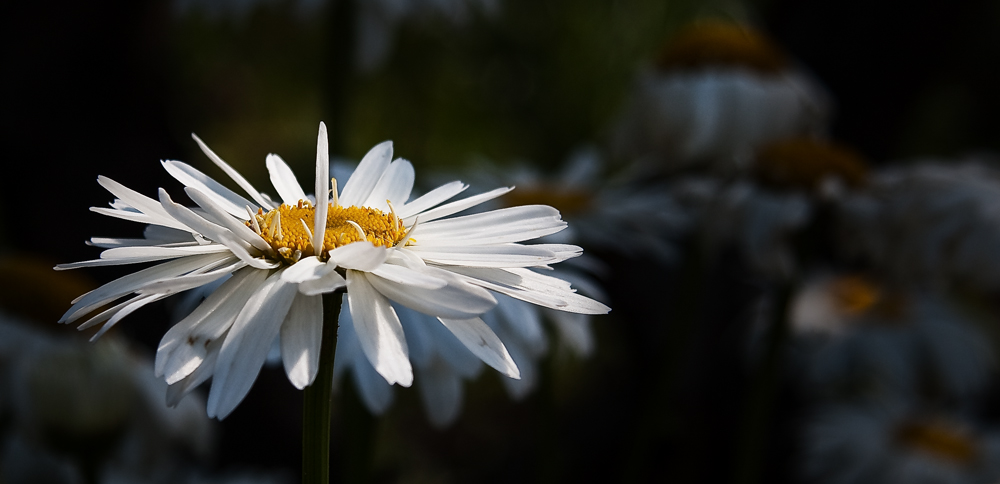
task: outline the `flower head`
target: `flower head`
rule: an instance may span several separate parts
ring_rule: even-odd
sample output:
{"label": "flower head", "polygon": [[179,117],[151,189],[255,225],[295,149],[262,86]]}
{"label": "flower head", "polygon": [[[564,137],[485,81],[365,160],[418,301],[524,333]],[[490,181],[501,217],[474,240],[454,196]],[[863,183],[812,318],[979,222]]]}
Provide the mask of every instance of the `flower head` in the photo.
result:
{"label": "flower head", "polygon": [[75,322],[109,302],[135,295],[87,320],[81,329],[104,323],[95,338],[138,308],[172,294],[230,277],[163,337],[157,352],[156,370],[171,386],[167,400],[173,402],[212,376],[208,415],[222,418],[229,414],[248,392],[274,340],[280,335],[282,360],[290,381],[301,390],[316,378],[323,317],[321,294],[345,290],[359,347],[385,381],[409,386],[414,378],[402,325],[390,301],[435,317],[474,354],[505,375],[516,379],[520,373],[501,341],[478,316],[497,305],[493,291],[553,309],[586,314],[607,313],[609,307],[579,295],[563,280],[531,271],[581,254],[579,247],[560,244],[520,244],[566,228],[557,210],[543,205],[513,207],[457,217],[448,217],[512,190],[504,188],[446,203],[468,187],[459,181],[449,183],[409,201],[414,178],[413,166],[405,159],[392,160],[392,143],[384,142],[371,149],[340,191],[330,180],[326,127],[319,125],[314,195],[307,196],[286,164],[277,155],[268,155],[267,167],[282,204],[261,193],[196,137],[201,150],[250,196],[252,203],[184,162],[163,161],[164,168],[186,187],[185,192],[199,207],[189,208],[176,203],[161,188],[157,202],[102,176],[98,182],[118,197],[110,208],[93,208],[104,215],[150,224],[143,239],[93,238],[91,243],[106,248],[100,259],[61,265],[56,269],[164,261],[109,283],[77,299],[61,322]]}

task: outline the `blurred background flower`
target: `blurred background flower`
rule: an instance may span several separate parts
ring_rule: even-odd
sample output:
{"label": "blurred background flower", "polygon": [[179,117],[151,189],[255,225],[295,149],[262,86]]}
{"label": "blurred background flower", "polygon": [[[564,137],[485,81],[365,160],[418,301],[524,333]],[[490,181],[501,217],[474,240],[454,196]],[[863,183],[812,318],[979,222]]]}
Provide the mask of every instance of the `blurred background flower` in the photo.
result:
{"label": "blurred background flower", "polygon": [[264,187],[266,154],[280,153],[300,179],[311,179],[316,123],[328,123],[332,156],[353,161],[388,138],[429,178],[416,180],[423,192],[446,180],[517,187],[501,204],[545,203],[559,207],[587,257],[571,269],[576,287],[616,309],[611,315],[570,322],[505,304],[489,324],[510,334],[533,376],[514,388],[442,338],[423,338],[419,318],[403,318],[415,368],[414,388],[388,391],[352,353],[350,332],[342,330],[334,424],[334,474],[337,482],[507,482],[580,480],[710,482],[997,482],[1000,478],[995,447],[1000,391],[995,365],[1000,335],[996,153],[1000,152],[1000,8],[986,0],[944,6],[927,3],[760,0],[676,1],[380,0],[158,0],[101,4],[18,2],[5,7],[2,58],[9,83],[2,118],[7,160],[0,235],[0,353],[0,482],[160,482],[295,482],[300,456],[301,398],[277,367],[264,369],[242,405],[225,421],[211,425],[176,416],[205,396],[197,390],[167,414],[160,382],[142,377],[159,337],[198,295],[144,306],[99,345],[79,344],[87,335],[54,323],[75,296],[125,273],[111,267],[88,273],[95,281],[54,277],[52,265],[96,256],[83,242],[94,234],[139,237],[85,209],[108,201],[94,179],[102,172],[143,194],[178,187],[152,162],[181,159],[219,179],[223,174],[200,158],[188,135],[196,131],[253,183]]}

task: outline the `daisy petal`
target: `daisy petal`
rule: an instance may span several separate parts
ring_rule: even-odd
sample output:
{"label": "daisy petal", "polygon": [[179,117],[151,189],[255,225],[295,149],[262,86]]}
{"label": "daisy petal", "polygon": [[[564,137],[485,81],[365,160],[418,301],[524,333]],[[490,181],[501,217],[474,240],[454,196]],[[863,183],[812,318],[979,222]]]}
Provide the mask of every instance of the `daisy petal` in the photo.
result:
{"label": "daisy petal", "polygon": [[433,190],[402,206],[397,208],[397,215],[401,218],[408,218],[418,214],[450,199],[468,188],[469,186],[459,181],[452,181]]}
{"label": "daisy petal", "polygon": [[348,271],[347,276],[348,298],[352,317],[360,346],[368,359],[378,372],[389,384],[398,383],[403,386],[410,386],[413,377],[401,324],[389,301],[370,284],[364,273],[356,271]]}
{"label": "daisy petal", "polygon": [[196,350],[182,352],[189,355],[193,354],[203,358],[207,349],[224,335],[248,300],[264,282],[268,273],[264,271],[245,268],[236,273],[213,292],[187,316],[168,330],[161,339],[156,354],[154,365],[154,373],[158,376],[165,376],[169,384],[186,377],[188,373],[183,372],[186,362],[184,357],[175,355],[179,347],[188,346]]}
{"label": "daisy petal", "polygon": [[318,279],[327,273],[334,270],[335,266],[323,262],[314,256],[310,256],[301,259],[282,273],[282,278],[285,282],[292,283],[299,283],[310,280]]}
{"label": "daisy petal", "polygon": [[296,294],[291,307],[280,330],[280,340],[283,362],[288,378],[296,388],[303,389],[312,383],[316,376],[318,369],[323,323],[323,309],[321,296],[308,296],[301,294]]}
{"label": "daisy petal", "polygon": [[448,281],[448,285],[442,288],[430,289],[402,284],[370,274],[367,279],[380,293],[404,306],[426,314],[457,319],[465,319],[474,317],[495,307],[497,301],[488,291],[463,281],[444,270],[429,267],[425,268],[426,274]]}
{"label": "daisy petal", "polygon": [[156,265],[127,275],[109,282],[94,290],[78,298],[62,317],[59,322],[72,322],[87,313],[109,302],[132,292],[150,282],[161,279],[175,277],[195,270],[205,266],[216,264],[228,258],[228,254],[210,254],[183,258]]}
{"label": "daisy petal", "polygon": [[327,129],[325,123],[321,122],[319,128],[317,143],[315,190],[315,211],[312,243],[316,254],[321,254],[324,249],[324,245],[327,216],[329,208],[329,192],[330,188],[329,169],[329,151]]}
{"label": "daisy petal", "polygon": [[539,266],[561,261],[556,254],[541,245],[525,245],[509,243],[480,246],[431,246],[427,247],[418,245],[407,246],[405,250],[410,250],[417,254],[426,261],[446,265],[481,267],[520,267]]}
{"label": "daisy petal", "polygon": [[220,350],[208,399],[208,416],[223,419],[242,401],[254,382],[296,294],[295,285],[284,283],[280,277],[280,272],[270,276],[242,309],[231,327]]}
{"label": "daisy petal", "polygon": [[295,205],[300,200],[308,200],[290,167],[283,160],[280,156],[273,154],[269,154],[266,159],[266,165],[269,172],[271,182],[281,198],[283,203],[291,205]]}
{"label": "daisy petal", "polygon": [[329,293],[346,286],[346,280],[337,272],[332,270],[318,279],[307,280],[299,284],[299,291],[303,294],[309,296],[313,296],[326,293]]}
{"label": "daisy petal", "polygon": [[475,318],[459,320],[440,318],[438,319],[473,353],[480,358],[487,364],[510,378],[519,379],[521,374],[504,345],[492,330],[479,318]]}
{"label": "daisy petal", "polygon": [[365,201],[363,205],[367,207],[376,208],[387,213],[390,209],[385,200],[388,200],[396,205],[402,206],[409,197],[415,178],[414,170],[411,163],[404,159],[397,159],[390,164],[376,184],[371,193]]}
{"label": "daisy petal", "polygon": [[197,188],[213,199],[229,213],[234,216],[241,217],[245,214],[245,207],[250,205],[253,211],[257,211],[257,205],[253,204],[241,196],[230,190],[198,170],[183,162],[171,160],[161,161],[165,170],[172,176],[186,186]]}
{"label": "daisy petal", "polygon": [[231,231],[235,235],[244,240],[258,250],[265,252],[271,250],[270,245],[259,235],[251,229],[244,223],[246,220],[246,212],[241,218],[235,218],[230,215],[208,195],[196,188],[190,187],[186,187],[185,192],[192,200]]}
{"label": "daisy petal", "polygon": [[193,132],[191,135],[206,156],[220,168],[248,194],[259,204],[267,210],[271,210],[275,207],[267,201],[242,175],[225,162],[215,153],[198,137]]}
{"label": "daisy petal", "polygon": [[414,217],[418,216],[422,222],[427,222],[441,218],[467,209],[498,197],[503,195],[513,190],[513,187],[500,188],[484,193],[446,204],[433,209],[407,216],[404,220],[404,225],[411,225]]}
{"label": "daisy petal", "polygon": [[329,252],[329,263],[334,263],[338,266],[348,269],[363,271],[371,271],[382,265],[393,251],[389,248],[377,247],[366,241],[362,241],[345,245],[337,248]]}
{"label": "daisy petal", "polygon": [[357,168],[344,186],[343,190],[340,194],[340,205],[347,207],[352,206],[362,206],[372,192],[377,183],[389,165],[392,158],[393,145],[391,141],[385,141],[372,148],[362,159]]}
{"label": "daisy petal", "polygon": [[383,264],[369,272],[379,277],[403,285],[425,289],[437,289],[447,285],[447,281],[427,273],[411,269],[399,265]]}

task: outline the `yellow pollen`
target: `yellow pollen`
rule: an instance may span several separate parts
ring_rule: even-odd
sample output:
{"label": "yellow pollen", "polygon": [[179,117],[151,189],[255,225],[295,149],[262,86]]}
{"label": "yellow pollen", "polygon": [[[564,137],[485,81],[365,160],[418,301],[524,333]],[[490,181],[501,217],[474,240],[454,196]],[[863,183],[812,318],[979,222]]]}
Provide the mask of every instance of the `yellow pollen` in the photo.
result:
{"label": "yellow pollen", "polygon": [[536,186],[519,187],[505,195],[501,198],[501,202],[508,207],[537,204],[548,205],[558,210],[564,216],[572,216],[585,212],[591,208],[592,198],[590,192],[586,190],[546,185],[534,185]]}
{"label": "yellow pollen", "polygon": [[708,20],[693,24],[683,29],[665,45],[656,61],[656,66],[662,71],[679,70],[696,70],[714,66],[740,66],[762,73],[771,74],[781,71],[786,65],[785,55],[768,39],[760,33],[740,24],[717,20]]}
{"label": "yellow pollen", "polygon": [[[401,220],[392,213],[387,214],[377,209],[362,207],[339,207],[331,204],[328,211],[322,258],[325,258],[330,250],[351,243],[361,241],[363,232],[365,239],[376,246],[385,247],[395,246],[404,239],[407,231]],[[278,258],[292,264],[301,257],[316,255],[312,243],[312,229],[314,225],[315,209],[311,203],[300,200],[295,206],[284,204],[266,213],[261,209],[247,225],[252,228],[255,222],[262,229],[261,236],[274,250]]]}
{"label": "yellow pollen", "polygon": [[847,186],[856,187],[863,185],[867,176],[868,168],[863,158],[852,150],[839,145],[808,138],[794,138],[769,144],[761,148],[756,155],[753,168],[755,178],[763,184],[774,188],[816,190],[820,188],[826,178],[837,178]]}
{"label": "yellow pollen", "polygon": [[916,421],[902,423],[896,428],[895,437],[900,443],[911,448],[942,460],[962,465],[970,464],[978,457],[977,441],[966,431],[953,424],[943,421]]}

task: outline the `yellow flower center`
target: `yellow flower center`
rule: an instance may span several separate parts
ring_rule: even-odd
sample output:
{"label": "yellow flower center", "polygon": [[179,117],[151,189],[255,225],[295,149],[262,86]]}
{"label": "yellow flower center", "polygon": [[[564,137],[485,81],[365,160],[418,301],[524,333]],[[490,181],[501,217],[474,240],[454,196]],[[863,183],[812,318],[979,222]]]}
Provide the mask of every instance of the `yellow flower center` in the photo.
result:
{"label": "yellow flower center", "polygon": [[696,23],[682,30],[664,46],[656,62],[656,66],[661,70],[694,70],[715,66],[739,66],[763,73],[772,74],[782,70],[786,64],[786,57],[773,43],[760,33],[739,24],[716,20]]}
{"label": "yellow flower center", "polygon": [[[329,251],[335,248],[355,242],[366,240],[377,246],[393,246],[402,241],[407,232],[402,221],[392,213],[384,213],[379,209],[353,206],[349,207],[335,206],[331,204],[328,210],[322,257],[326,257]],[[307,201],[300,200],[296,206],[284,204],[266,213],[261,210],[255,215],[257,227],[251,221],[246,224],[259,233],[264,240],[273,248],[277,257],[289,263],[293,263],[302,257],[316,255],[312,242],[315,214],[315,208]]]}
{"label": "yellow flower center", "polygon": [[521,187],[507,194],[501,199],[505,206],[509,207],[536,204],[547,205],[557,209],[564,216],[572,216],[584,212],[589,209],[592,202],[592,197],[589,191],[580,189],[541,185]]}
{"label": "yellow flower center", "polygon": [[798,188],[808,190],[817,190],[826,178],[837,178],[847,185],[853,187],[861,186],[866,179],[868,168],[861,156],[845,147],[808,138],[793,138],[772,143],[761,148],[756,155],[753,168],[755,178],[764,185],[776,188]]}
{"label": "yellow flower center", "polygon": [[967,431],[947,422],[941,421],[921,421],[917,422],[906,422],[898,426],[895,436],[900,443],[914,449],[942,460],[962,465],[969,464],[975,460],[978,454],[977,443],[973,437]]}
{"label": "yellow flower center", "polygon": [[853,317],[868,316],[874,316],[884,323],[892,323],[903,322],[909,308],[909,301],[902,293],[884,288],[864,276],[850,275],[839,277],[831,282],[829,289],[838,307],[843,314]]}

